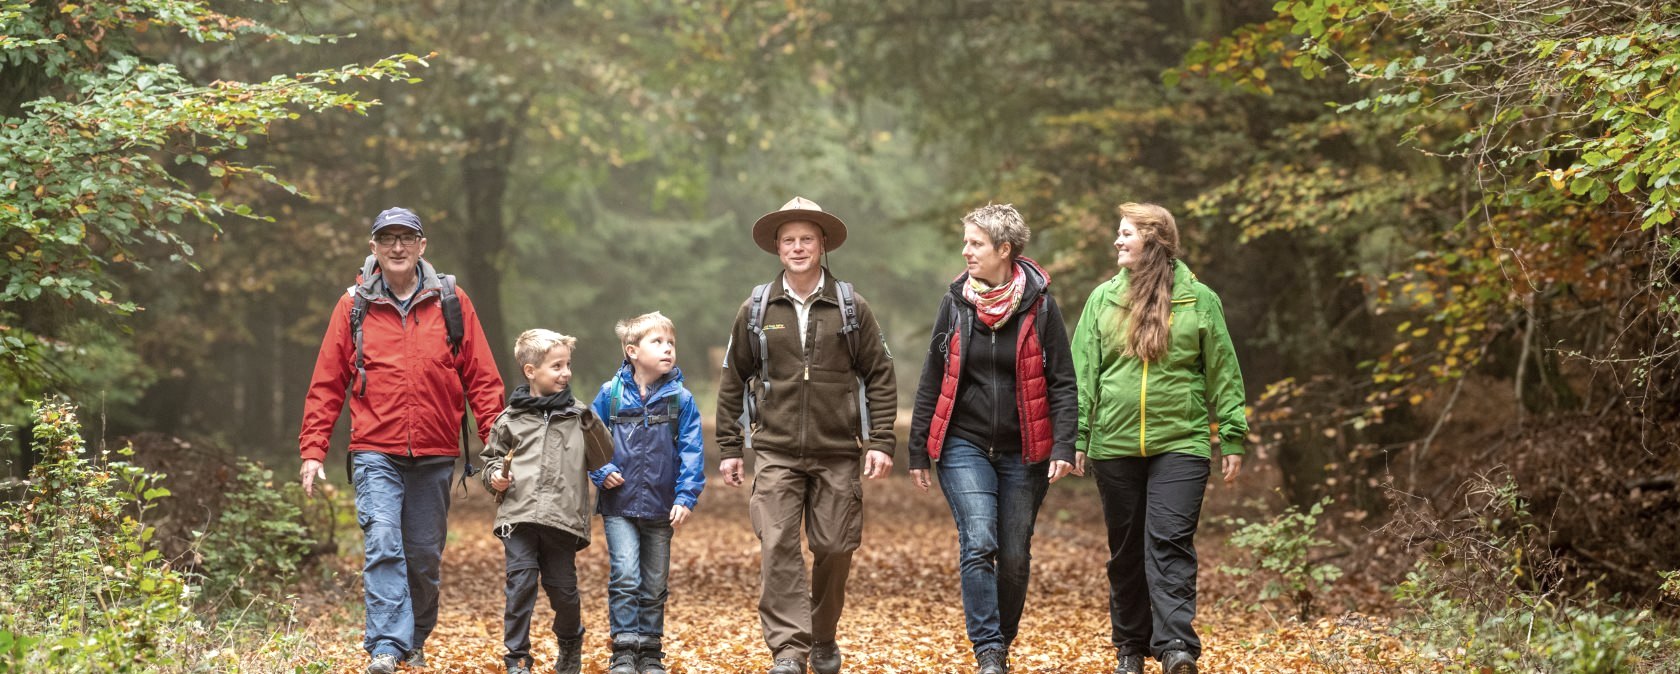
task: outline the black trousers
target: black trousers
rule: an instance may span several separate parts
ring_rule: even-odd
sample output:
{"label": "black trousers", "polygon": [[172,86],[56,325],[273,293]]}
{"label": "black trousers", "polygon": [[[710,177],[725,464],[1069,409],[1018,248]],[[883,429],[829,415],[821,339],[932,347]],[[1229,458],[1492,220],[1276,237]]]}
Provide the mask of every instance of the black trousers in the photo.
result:
{"label": "black trousers", "polygon": [[1167,651],[1183,650],[1199,658],[1202,646],[1191,624],[1196,612],[1197,562],[1194,539],[1210,468],[1209,459],[1181,453],[1166,453],[1153,456],[1091,461],[1103,506],[1110,554],[1107,569],[1110,586],[1110,613],[1113,643],[1121,655],[1150,655],[1158,659]]}
{"label": "black trousers", "polygon": [[503,539],[506,563],[506,604],[504,619],[505,664],[510,668],[517,665],[530,666],[530,627],[539,581],[555,614],[552,629],[557,639],[566,640],[581,638],[583,631],[580,620],[580,606],[575,565],[575,555],[582,541],[572,534],[547,526],[523,523],[514,525]]}

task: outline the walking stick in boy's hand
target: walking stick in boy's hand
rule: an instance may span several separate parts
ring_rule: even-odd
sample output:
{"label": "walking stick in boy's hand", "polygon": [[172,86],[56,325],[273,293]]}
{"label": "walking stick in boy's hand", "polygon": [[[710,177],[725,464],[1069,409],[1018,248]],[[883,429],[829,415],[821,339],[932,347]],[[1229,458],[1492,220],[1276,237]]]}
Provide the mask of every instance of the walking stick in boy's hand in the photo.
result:
{"label": "walking stick in boy's hand", "polygon": [[503,502],[507,490],[511,488],[513,479],[511,471],[511,464],[515,453],[511,452],[504,457],[500,472],[502,476],[501,478],[493,478],[491,486],[496,487],[495,482],[505,479],[506,483],[496,489],[493,496],[494,501],[499,505]]}

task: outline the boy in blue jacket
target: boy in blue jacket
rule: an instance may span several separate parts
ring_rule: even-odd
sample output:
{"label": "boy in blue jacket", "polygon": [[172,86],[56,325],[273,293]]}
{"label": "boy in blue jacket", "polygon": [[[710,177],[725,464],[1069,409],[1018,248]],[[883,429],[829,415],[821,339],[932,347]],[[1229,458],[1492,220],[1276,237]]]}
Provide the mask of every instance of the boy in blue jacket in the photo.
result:
{"label": "boy in blue jacket", "polygon": [[613,654],[609,674],[664,674],[662,639],[672,534],[688,517],[704,487],[702,430],[697,407],[675,364],[676,342],[674,323],[657,311],[618,322],[615,329],[626,359],[614,377],[603,384],[592,405],[597,415],[609,423],[614,447],[612,461],[589,474],[599,489],[598,511],[602,513],[610,563],[608,599]]}

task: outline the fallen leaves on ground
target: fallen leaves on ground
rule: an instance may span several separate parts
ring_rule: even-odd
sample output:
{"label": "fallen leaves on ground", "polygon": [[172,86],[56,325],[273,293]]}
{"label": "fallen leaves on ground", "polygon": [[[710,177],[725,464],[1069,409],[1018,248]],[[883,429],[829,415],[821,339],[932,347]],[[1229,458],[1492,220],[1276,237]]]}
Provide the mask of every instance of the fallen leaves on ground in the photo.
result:
{"label": "fallen leaves on ground", "polygon": [[[975,668],[963,624],[954,523],[937,487],[925,495],[901,478],[866,484],[864,541],[854,560],[839,639],[848,672],[971,672]],[[762,672],[770,664],[757,617],[759,549],[747,516],[748,487],[732,489],[713,479],[693,517],[674,536],[665,646],[672,674]],[[1107,615],[1106,546],[1098,497],[1090,481],[1072,480],[1055,485],[1043,505],[1034,539],[1031,588],[1021,628],[1011,654],[1013,673],[1110,672],[1114,666]],[[1250,603],[1226,600],[1233,584],[1217,574],[1219,542],[1206,534],[1197,542],[1202,551],[1199,632],[1204,642],[1201,671],[1234,674],[1285,672],[1413,672],[1425,669],[1389,631],[1387,619],[1353,612],[1301,625],[1236,607]],[[501,543],[490,533],[495,504],[480,491],[458,497],[451,515],[439,624],[426,646],[430,674],[502,672],[503,555]],[[336,672],[362,672],[359,558],[340,561],[337,582],[313,589],[314,599],[299,609],[308,636]],[[578,572],[586,637],[583,672],[602,674],[610,654],[606,606],[607,555],[598,517],[591,546],[578,555]],[[556,647],[547,629],[552,613],[541,600],[532,624],[536,671],[551,671]]]}

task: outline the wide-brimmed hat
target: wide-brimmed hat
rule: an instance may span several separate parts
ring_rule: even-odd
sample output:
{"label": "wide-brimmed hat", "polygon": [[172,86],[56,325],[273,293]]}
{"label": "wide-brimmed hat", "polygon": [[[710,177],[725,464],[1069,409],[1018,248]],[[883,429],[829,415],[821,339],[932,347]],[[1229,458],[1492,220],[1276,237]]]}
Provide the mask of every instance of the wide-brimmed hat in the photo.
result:
{"label": "wide-brimmed hat", "polygon": [[762,249],[773,254],[778,252],[776,238],[778,229],[782,224],[792,221],[806,221],[814,223],[823,231],[826,240],[824,248],[825,252],[837,249],[843,244],[847,236],[846,225],[837,217],[822,210],[820,206],[811,200],[796,196],[777,210],[764,215],[755,223],[752,232],[754,241]]}

